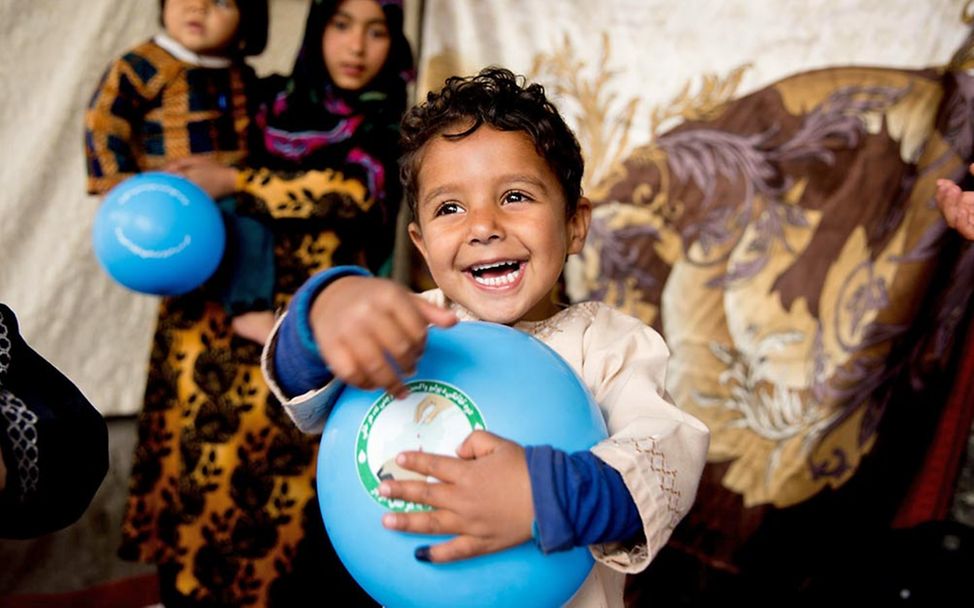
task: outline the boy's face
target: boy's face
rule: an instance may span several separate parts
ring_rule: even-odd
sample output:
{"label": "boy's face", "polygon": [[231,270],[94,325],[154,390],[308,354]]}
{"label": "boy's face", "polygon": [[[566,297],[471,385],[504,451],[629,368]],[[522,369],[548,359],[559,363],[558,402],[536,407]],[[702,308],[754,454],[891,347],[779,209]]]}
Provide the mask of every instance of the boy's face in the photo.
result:
{"label": "boy's face", "polygon": [[391,45],[391,40],[384,13],[379,3],[374,0],[343,0],[326,26],[322,43],[323,56],[326,67],[333,81],[338,87],[350,91],[360,91],[373,80],[381,70],[388,56]]}
{"label": "boy's face", "polygon": [[410,237],[427,262],[433,279],[446,296],[483,320],[506,324],[545,319],[558,310],[551,297],[567,255],[581,251],[589,225],[591,209],[588,199],[580,198],[575,215],[566,219],[566,204],[560,183],[542,156],[538,154],[531,139],[521,131],[498,131],[485,125],[467,137],[451,141],[439,136],[429,141],[422,153],[418,175],[417,220],[409,225]]}
{"label": "boy's face", "polygon": [[163,25],[168,34],[187,49],[198,54],[219,54],[226,50],[234,39],[240,22],[240,14],[235,0],[166,0],[163,11]]}

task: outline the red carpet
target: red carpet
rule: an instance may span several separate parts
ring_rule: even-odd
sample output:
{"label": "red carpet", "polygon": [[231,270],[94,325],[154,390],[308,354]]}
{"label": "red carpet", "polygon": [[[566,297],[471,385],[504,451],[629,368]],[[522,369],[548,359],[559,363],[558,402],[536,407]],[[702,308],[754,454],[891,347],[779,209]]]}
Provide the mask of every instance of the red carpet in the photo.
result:
{"label": "red carpet", "polygon": [[53,594],[32,594],[16,595],[0,598],[0,605],[6,608],[141,608],[159,603],[157,579],[154,573],[110,582],[79,591]]}

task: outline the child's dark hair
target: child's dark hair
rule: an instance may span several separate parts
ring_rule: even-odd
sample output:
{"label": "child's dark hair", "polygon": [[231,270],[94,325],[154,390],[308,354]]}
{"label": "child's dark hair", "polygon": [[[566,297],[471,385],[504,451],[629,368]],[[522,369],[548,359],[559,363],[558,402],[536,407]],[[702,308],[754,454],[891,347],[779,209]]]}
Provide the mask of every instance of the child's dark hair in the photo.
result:
{"label": "child's dark hair", "polygon": [[[240,14],[240,20],[234,44],[230,50],[232,55],[243,56],[259,55],[265,49],[268,35],[268,29],[269,17],[267,0],[235,0]],[[164,25],[162,15],[167,0],[160,0],[159,18],[160,24]]]}
{"label": "child's dark hair", "polygon": [[[412,217],[416,218],[418,189],[417,178],[422,149],[433,138],[439,136],[452,140],[468,136],[484,124],[502,131],[522,131],[529,136],[560,182],[566,199],[566,211],[569,218],[573,215],[582,192],[581,185],[584,163],[578,141],[556,108],[546,97],[543,87],[536,83],[525,86],[524,77],[515,75],[507,69],[492,66],[485,68],[474,77],[449,77],[440,91],[429,93],[425,102],[410,109],[402,119],[400,140],[401,148],[400,177]],[[446,132],[452,128],[468,126],[463,132]]]}

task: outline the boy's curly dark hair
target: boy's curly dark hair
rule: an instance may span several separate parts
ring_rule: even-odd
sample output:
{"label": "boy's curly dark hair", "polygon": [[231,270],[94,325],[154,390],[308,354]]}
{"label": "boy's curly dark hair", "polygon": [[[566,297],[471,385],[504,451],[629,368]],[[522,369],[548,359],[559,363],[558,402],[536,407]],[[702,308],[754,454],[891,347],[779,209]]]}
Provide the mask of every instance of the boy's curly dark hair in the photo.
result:
{"label": "boy's curly dark hair", "polygon": [[[567,217],[573,215],[582,192],[581,185],[584,163],[578,141],[556,108],[546,97],[543,87],[537,83],[526,85],[524,76],[516,76],[508,69],[493,66],[482,69],[476,76],[448,78],[440,91],[429,93],[425,102],[410,109],[402,119],[400,138],[401,149],[400,178],[412,217],[416,217],[418,189],[417,178],[423,147],[438,134],[447,139],[458,139],[468,136],[485,124],[502,131],[522,131],[528,135],[559,180],[565,196]],[[447,133],[450,128],[461,127],[469,124],[463,132]]]}

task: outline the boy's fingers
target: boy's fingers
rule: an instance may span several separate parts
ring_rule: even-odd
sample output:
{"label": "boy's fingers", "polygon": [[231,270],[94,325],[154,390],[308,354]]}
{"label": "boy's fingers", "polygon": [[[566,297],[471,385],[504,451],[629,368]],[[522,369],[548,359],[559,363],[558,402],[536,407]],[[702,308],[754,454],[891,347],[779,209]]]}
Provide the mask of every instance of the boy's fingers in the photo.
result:
{"label": "boy's fingers", "polygon": [[486,456],[494,451],[504,440],[498,436],[487,431],[475,430],[469,434],[457,449],[456,452],[459,457],[465,459],[474,459]]}
{"label": "boy's fingers", "polygon": [[353,351],[340,342],[334,342],[324,352],[326,353],[325,362],[334,376],[347,384],[362,388],[373,388],[367,378],[366,372]]}
{"label": "boy's fingers", "polygon": [[440,327],[449,327],[456,324],[458,320],[457,316],[452,310],[438,306],[421,298],[417,297],[417,302],[420,312],[425,320],[430,324]]}
{"label": "boy's fingers", "polygon": [[421,559],[421,555],[426,558],[421,560],[436,563],[445,563],[465,559],[494,551],[485,540],[473,536],[461,535],[449,541],[421,548],[416,553],[417,559]]}
{"label": "boy's fingers", "polygon": [[335,375],[348,383],[364,389],[382,388],[397,396],[404,394],[405,388],[393,366],[387,359],[383,351],[374,340],[368,339],[358,341],[354,344],[346,344],[346,349],[350,354],[351,368],[342,374],[338,368],[332,370]]}
{"label": "boy's fingers", "polygon": [[395,348],[406,352],[396,356],[403,357],[408,361],[408,365],[403,367],[403,371],[409,374],[414,371],[415,365],[425,350],[428,331],[428,323],[426,319],[417,307],[409,306],[399,306],[394,313],[402,341]]}
{"label": "boy's fingers", "polygon": [[399,454],[396,459],[397,464],[406,469],[423,475],[430,476],[445,482],[455,482],[463,476],[467,463],[457,458],[424,452],[416,451],[407,451]]}
{"label": "boy's fingers", "polygon": [[396,376],[400,378],[405,374],[412,371],[418,357],[417,352],[421,352],[422,343],[417,344],[415,337],[402,328],[397,318],[385,317],[378,317],[370,329],[372,339],[380,348],[386,359],[394,364]]}
{"label": "boy's fingers", "polygon": [[436,508],[448,508],[451,494],[449,486],[443,483],[429,482],[422,480],[385,480],[380,484],[379,491],[380,495],[389,498],[395,498]]}
{"label": "boy's fingers", "polygon": [[382,517],[382,525],[388,529],[417,534],[434,535],[459,534],[462,530],[463,523],[461,519],[451,512],[446,510],[434,510],[406,513],[387,512]]}

